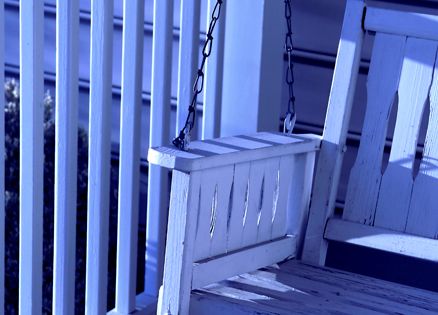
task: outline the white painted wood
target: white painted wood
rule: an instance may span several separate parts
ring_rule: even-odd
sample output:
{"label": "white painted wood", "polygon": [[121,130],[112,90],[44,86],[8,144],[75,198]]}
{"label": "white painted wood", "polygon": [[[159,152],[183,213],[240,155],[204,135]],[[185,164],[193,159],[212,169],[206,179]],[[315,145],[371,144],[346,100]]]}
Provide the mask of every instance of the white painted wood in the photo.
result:
{"label": "white painted wood", "polygon": [[[193,91],[193,85],[195,81],[198,66],[199,48],[200,16],[200,8],[201,4],[200,0],[181,0],[180,23],[179,54],[178,77],[177,113],[176,127],[175,130],[175,135],[178,136],[181,129],[184,127],[188,112],[188,107],[191,102]],[[193,130],[193,137],[196,133]]]}
{"label": "white painted wood", "polygon": [[389,162],[382,179],[375,217],[374,225],[401,231],[405,229],[413,183],[413,174],[412,169],[415,155],[421,121],[425,104],[430,88],[438,43],[414,38],[407,38],[406,51],[401,74],[398,93],[399,97],[397,116]]}
{"label": "white painted wood", "polygon": [[232,192],[232,203],[231,205],[232,209],[228,229],[228,233],[227,248],[228,252],[241,248],[243,231],[243,220],[247,202],[248,202],[250,165],[250,161],[245,163],[239,163],[235,165]]}
{"label": "white painted wood", "polygon": [[261,210],[261,204],[263,193],[263,183],[265,175],[265,160],[258,160],[250,162],[250,167],[248,183],[248,199],[245,205],[245,209],[243,215],[242,247],[250,246],[257,243],[258,225],[259,214]]}
{"label": "white painted wood", "polygon": [[295,236],[287,236],[283,238],[271,241],[230,253],[219,257],[193,263],[193,270],[192,289],[202,288],[207,285],[245,272],[252,271],[295,256],[296,244],[296,240]]}
{"label": "white painted wood", "polygon": [[406,228],[406,232],[432,238],[438,238],[438,196],[437,192],[438,186],[438,97],[438,61],[436,58],[433,81],[430,91],[430,111],[428,128],[424,145],[423,156],[418,173],[415,179],[410,205]]}
{"label": "white painted wood", "polygon": [[264,176],[262,190],[260,197],[257,222],[257,243],[271,240],[274,210],[276,207],[279,188],[277,185],[278,173],[280,165],[280,158],[271,158],[264,161]]}
{"label": "white painted wood", "polygon": [[420,259],[438,262],[438,240],[412,235],[392,230],[369,226],[338,219],[330,219],[325,230],[325,237],[330,240],[338,241],[372,248],[403,255],[415,257]]}
{"label": "white painted wood", "polygon": [[344,149],[358,73],[363,39],[362,20],[364,5],[363,0],[349,0],[347,3],[338,51],[325,125],[322,144],[316,174],[316,179],[312,193],[313,197],[309,215],[309,223],[307,228],[303,256],[304,261],[316,264],[324,264],[327,247],[327,243],[323,238],[323,233],[327,218],[331,216],[333,212],[342,164]]}
{"label": "white painted wood", "polygon": [[118,201],[118,230],[117,253],[116,295],[115,310],[124,314],[128,314],[135,310],[137,259],[138,226],[139,206],[140,142],[140,123],[142,99],[141,100],[142,86],[144,4],[144,0],[128,1],[124,0],[122,80],[121,116],[120,121],[120,153]]}
{"label": "white painted wood", "polygon": [[[173,14],[173,2],[154,0],[154,13],[152,59],[151,98],[150,129],[150,136],[149,143],[150,147],[155,146],[160,146],[169,143],[170,138],[168,124],[170,117],[171,64],[169,62],[172,58],[172,36]],[[148,177],[148,198],[146,226],[146,243],[145,290],[148,294],[156,296],[162,280],[164,259],[165,241],[167,218],[168,198],[168,172],[155,165],[149,164]]]}
{"label": "white painted wood", "polygon": [[378,8],[368,7],[367,9],[365,21],[365,29],[373,31],[382,32],[426,39],[434,40],[438,40],[438,32],[436,31],[438,27],[438,16],[411,12],[404,12]]}
{"label": "white painted wood", "polygon": [[[241,0],[237,1],[227,1],[226,10],[221,13],[221,19],[226,17],[226,33],[224,41],[224,64],[222,97],[221,120],[220,132],[222,136],[253,133],[260,130],[274,131],[278,130],[282,90],[283,86],[282,77],[283,69],[284,23],[278,23],[279,17],[284,16],[284,3],[280,1],[264,1]],[[249,36],[254,33],[258,36]]]}
{"label": "white painted wood", "polygon": [[[4,115],[0,115],[0,193],[0,264],[0,310],[4,310],[5,288],[5,214],[5,198],[4,194],[5,188],[5,122]],[[5,45],[5,22],[4,1],[0,0],[0,82],[5,82],[4,73],[4,65],[5,55],[4,51]],[[4,113],[5,102],[3,96],[0,100],[0,112]],[[0,84],[0,95],[4,95],[4,85]]]}
{"label": "white painted wood", "polygon": [[[153,164],[160,165],[167,168],[177,169],[184,171],[199,170],[227,165],[240,163],[262,159],[318,150],[320,143],[320,137],[313,135],[303,135],[299,137],[286,137],[290,143],[282,145],[270,142],[260,142],[256,145],[261,149],[254,150],[244,149],[249,145],[253,144],[256,141],[249,141],[243,137],[241,146],[239,144],[241,138],[235,136],[232,142],[232,150],[241,150],[235,152],[230,149],[230,154],[221,154],[205,152],[201,152],[194,150],[187,152],[178,150],[170,146],[154,148],[150,149],[148,155],[148,161]],[[232,138],[223,138],[213,141],[219,146],[221,142],[226,143]],[[194,141],[192,146],[198,146]]]}
{"label": "white painted wood", "polygon": [[387,133],[388,123],[398,87],[406,40],[406,37],[381,33],[377,33],[375,38],[373,51],[367,83],[367,107],[358,155],[350,174],[343,216],[347,220],[373,225],[375,212],[382,175],[382,159]]}
{"label": "white painted wood", "polygon": [[53,314],[74,314],[75,304],[76,231],[77,185],[78,107],[78,73],[79,65],[78,54],[79,4],[77,0],[71,1],[57,1],[57,26],[56,30],[57,44],[56,90],[55,159],[54,231],[53,292]]}
{"label": "white painted wood", "polygon": [[296,173],[297,173],[296,160],[298,155],[288,155],[280,158],[280,162],[279,169],[277,176],[278,186],[278,195],[276,203],[275,213],[273,214],[272,231],[271,238],[274,239],[286,235],[288,227],[288,203],[289,199],[290,187],[293,182],[295,183]]}
{"label": "white painted wood", "polygon": [[[225,29],[226,19],[225,14],[227,1],[223,1],[221,8],[222,12],[220,18],[217,22],[215,27],[214,38],[212,46],[212,53],[207,59],[205,67],[205,77],[204,90],[202,124],[202,140],[220,137],[221,112],[222,104],[222,87],[224,60],[224,51]],[[217,2],[216,0],[208,0],[208,16],[206,20],[208,29],[214,7]]]}
{"label": "white painted wood", "polygon": [[199,210],[199,203],[202,172],[195,172],[188,174],[174,170],[172,178],[172,185],[169,216],[169,227],[167,235],[167,243],[164,274],[163,285],[160,289],[157,314],[188,314],[192,275],[193,252],[195,243],[196,223]]}
{"label": "white painted wood", "polygon": [[41,314],[42,308],[42,266],[43,226],[43,200],[44,148],[43,119],[44,108],[43,103],[43,47],[44,38],[43,34],[44,16],[42,0],[20,0],[20,76],[21,80],[20,95],[20,203],[19,278],[19,314]]}
{"label": "white painted wood", "polygon": [[308,221],[310,201],[313,179],[315,160],[315,152],[298,154],[295,159],[294,163],[295,171],[291,174],[285,174],[291,177],[291,183],[289,193],[287,212],[287,235],[296,235],[297,239],[297,250],[296,257],[301,259],[302,248],[303,250],[304,234]]}
{"label": "white painted wood", "polygon": [[86,281],[86,293],[85,314],[102,314],[106,312],[107,296],[108,241],[109,225],[109,200],[111,143],[110,134],[111,111],[108,106],[111,102],[111,95],[112,57],[113,7],[104,0],[93,0],[91,4],[91,43],[90,66],[90,105],[88,175],[88,207],[87,240]]}

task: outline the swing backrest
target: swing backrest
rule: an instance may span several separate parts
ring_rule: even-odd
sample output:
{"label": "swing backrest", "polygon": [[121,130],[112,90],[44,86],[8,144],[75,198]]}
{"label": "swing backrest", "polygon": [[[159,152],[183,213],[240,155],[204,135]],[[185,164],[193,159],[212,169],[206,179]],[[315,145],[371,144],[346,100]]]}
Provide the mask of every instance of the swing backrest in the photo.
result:
{"label": "swing backrest", "polygon": [[312,135],[288,136],[282,134],[261,132],[251,136],[239,136],[201,141],[191,143],[189,152],[179,151],[172,147],[150,149],[148,159],[150,163],[157,164],[173,170],[165,261],[164,282],[160,295],[159,312],[176,314],[188,312],[188,300],[191,290],[281,261],[289,257],[296,257],[303,239],[300,232],[302,224],[306,221],[311,189],[315,152],[319,148],[320,138]]}
{"label": "swing backrest", "polygon": [[[310,219],[306,240],[304,259],[314,263],[324,263],[326,240],[341,241],[438,262],[438,157],[438,16],[396,11],[369,7],[364,11],[363,1],[349,0],[346,13],[330,100],[313,195]],[[360,60],[361,44],[364,34],[362,27],[375,35],[367,83],[367,104],[360,144],[356,160],[350,174],[342,219],[334,219],[332,215],[338,182],[352,102]],[[420,129],[424,112],[430,103],[430,113],[421,163],[418,174],[414,175],[414,165]],[[382,162],[390,115],[393,106],[397,106],[397,116],[387,168],[382,171]]]}

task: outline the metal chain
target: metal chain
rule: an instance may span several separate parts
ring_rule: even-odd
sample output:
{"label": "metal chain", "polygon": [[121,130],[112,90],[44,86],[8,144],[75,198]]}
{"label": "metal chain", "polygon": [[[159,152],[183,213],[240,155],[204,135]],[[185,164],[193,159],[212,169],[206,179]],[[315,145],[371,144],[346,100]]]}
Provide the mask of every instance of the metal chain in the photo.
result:
{"label": "metal chain", "polygon": [[196,107],[197,99],[198,95],[202,92],[204,84],[204,67],[207,59],[210,55],[212,50],[213,40],[213,32],[221,13],[221,6],[224,0],[217,0],[212,13],[210,22],[208,30],[206,36],[206,40],[202,52],[203,58],[200,66],[197,72],[197,76],[193,88],[193,95],[190,104],[188,108],[188,113],[184,127],[180,131],[178,136],[173,140],[173,144],[179,149],[185,151],[187,150],[190,142],[190,133],[193,128],[195,123],[196,113]]}
{"label": "metal chain", "polygon": [[295,124],[296,118],[295,103],[294,86],[293,88],[294,80],[294,67],[292,59],[293,45],[292,34],[292,11],[291,0],[284,0],[285,6],[285,17],[287,28],[285,39],[285,43],[284,47],[288,58],[287,61],[288,61],[286,73],[286,84],[288,85],[289,95],[286,116],[284,120],[284,126],[283,133],[291,134]]}

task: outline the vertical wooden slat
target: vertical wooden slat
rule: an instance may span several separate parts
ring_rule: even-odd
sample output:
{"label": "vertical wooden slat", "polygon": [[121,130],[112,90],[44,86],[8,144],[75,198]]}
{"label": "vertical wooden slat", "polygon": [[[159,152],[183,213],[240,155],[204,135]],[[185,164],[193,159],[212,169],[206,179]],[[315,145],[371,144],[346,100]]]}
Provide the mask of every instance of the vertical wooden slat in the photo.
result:
{"label": "vertical wooden slat", "polygon": [[109,206],[110,164],[110,129],[112,70],[112,37],[113,7],[112,3],[105,0],[91,0],[91,45],[90,68],[90,104],[88,186],[88,203],[86,279],[86,314],[104,314],[106,310],[107,271]]}
{"label": "vertical wooden slat", "polygon": [[143,56],[143,42],[144,0],[124,0],[123,35],[121,119],[119,182],[118,215],[117,265],[116,286],[116,311],[123,314],[127,314],[135,310],[137,255],[138,229],[140,156],[140,129]]}
{"label": "vertical wooden slat", "polygon": [[42,263],[43,223],[43,182],[44,152],[43,143],[44,139],[43,126],[43,50],[44,44],[43,27],[44,23],[43,0],[20,0],[20,67],[21,89],[20,128],[20,219],[19,282],[19,308],[20,314],[40,314],[42,310]]}
{"label": "vertical wooden slat", "polygon": [[[5,130],[4,107],[4,97],[0,97],[0,169],[0,311],[4,309],[5,280],[4,276],[5,272],[5,221],[5,198],[4,200],[5,182],[4,178],[5,176]],[[4,50],[5,40],[4,26],[5,22],[4,15],[4,1],[0,0],[0,84],[0,95],[4,95]]]}
{"label": "vertical wooden slat", "polygon": [[406,224],[413,185],[413,169],[421,121],[426,101],[428,97],[432,79],[437,46],[436,42],[415,38],[407,38],[406,49],[398,91],[399,99],[397,113],[397,118],[388,165],[382,177],[374,222],[375,226],[388,228],[393,230],[404,231]]}
{"label": "vertical wooden slat", "polygon": [[[170,98],[171,78],[172,42],[173,20],[173,1],[154,0],[154,14],[153,33],[151,93],[150,136],[149,146],[159,146],[169,142]],[[155,165],[149,165],[148,176],[148,198],[147,217],[146,240],[146,260],[145,275],[146,293],[156,296],[162,280],[164,260],[165,238],[165,234],[167,223],[168,195],[168,183],[167,170],[161,168]]]}
{"label": "vertical wooden slat", "polygon": [[77,146],[78,124],[78,40],[79,18],[79,2],[75,0],[70,1],[58,0],[57,5],[56,51],[57,55],[56,70],[56,118],[55,164],[54,247],[54,270],[53,293],[53,314],[74,314],[75,298],[75,260],[76,228],[76,200],[77,178]]}
{"label": "vertical wooden slat", "polygon": [[[203,118],[202,139],[208,139],[220,137],[220,123],[222,96],[222,89],[224,49],[225,27],[226,18],[225,14],[227,1],[223,1],[221,9],[222,11],[221,16],[215,28],[214,38],[212,48],[212,54],[208,57],[205,68],[205,79],[203,105]],[[211,14],[217,1],[218,0],[208,0],[208,6],[207,31],[211,18]]]}
{"label": "vertical wooden slat", "polygon": [[177,114],[176,133],[178,136],[180,129],[184,126],[188,112],[188,108],[193,94],[192,90],[198,65],[199,47],[200,17],[200,0],[182,0],[181,7],[181,24],[179,44],[179,57],[178,80]]}
{"label": "vertical wooden slat", "polygon": [[387,133],[388,124],[393,103],[396,95],[406,43],[406,37],[382,33],[376,33],[370,68],[367,80],[367,108],[362,132],[361,141],[357,157],[350,174],[343,215],[344,219],[370,225],[374,223],[374,218],[382,174],[382,159]]}
{"label": "vertical wooden slat", "polygon": [[348,0],[346,8],[339,47],[328,107],[323,137],[316,174],[316,180],[312,193],[313,197],[309,217],[309,223],[307,228],[303,256],[304,261],[315,264],[324,264],[327,248],[327,241],[322,238],[327,218],[333,214],[336,196],[342,164],[347,132],[349,124],[353,100],[359,68],[364,34],[362,28],[362,20],[364,12],[364,2],[360,0]]}

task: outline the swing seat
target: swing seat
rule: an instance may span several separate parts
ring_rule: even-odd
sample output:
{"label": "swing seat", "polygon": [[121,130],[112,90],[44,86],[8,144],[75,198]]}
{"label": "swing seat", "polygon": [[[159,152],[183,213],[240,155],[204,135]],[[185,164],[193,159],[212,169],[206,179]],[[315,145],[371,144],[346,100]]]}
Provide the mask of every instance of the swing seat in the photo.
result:
{"label": "swing seat", "polygon": [[[164,276],[158,303],[157,314],[413,314],[438,314],[438,293],[432,292],[317,266],[324,266],[329,241],[343,242],[438,263],[438,16],[368,7],[366,11],[363,0],[348,0],[344,20],[328,107],[323,136],[265,133],[194,142],[190,152],[182,152],[169,147],[154,148],[149,151],[149,162],[173,169]],[[334,212],[359,68],[365,31],[372,33],[374,40],[367,82],[367,103],[360,144],[355,162],[350,172],[342,217],[335,216]],[[422,120],[427,131],[418,172],[413,171]],[[387,138],[392,138],[388,166],[383,170],[383,155]],[[395,129],[392,135],[387,134],[392,109],[395,105],[397,110]],[[422,119],[428,105],[430,114],[428,121]],[[318,163],[313,177],[315,153],[318,152]]]}

